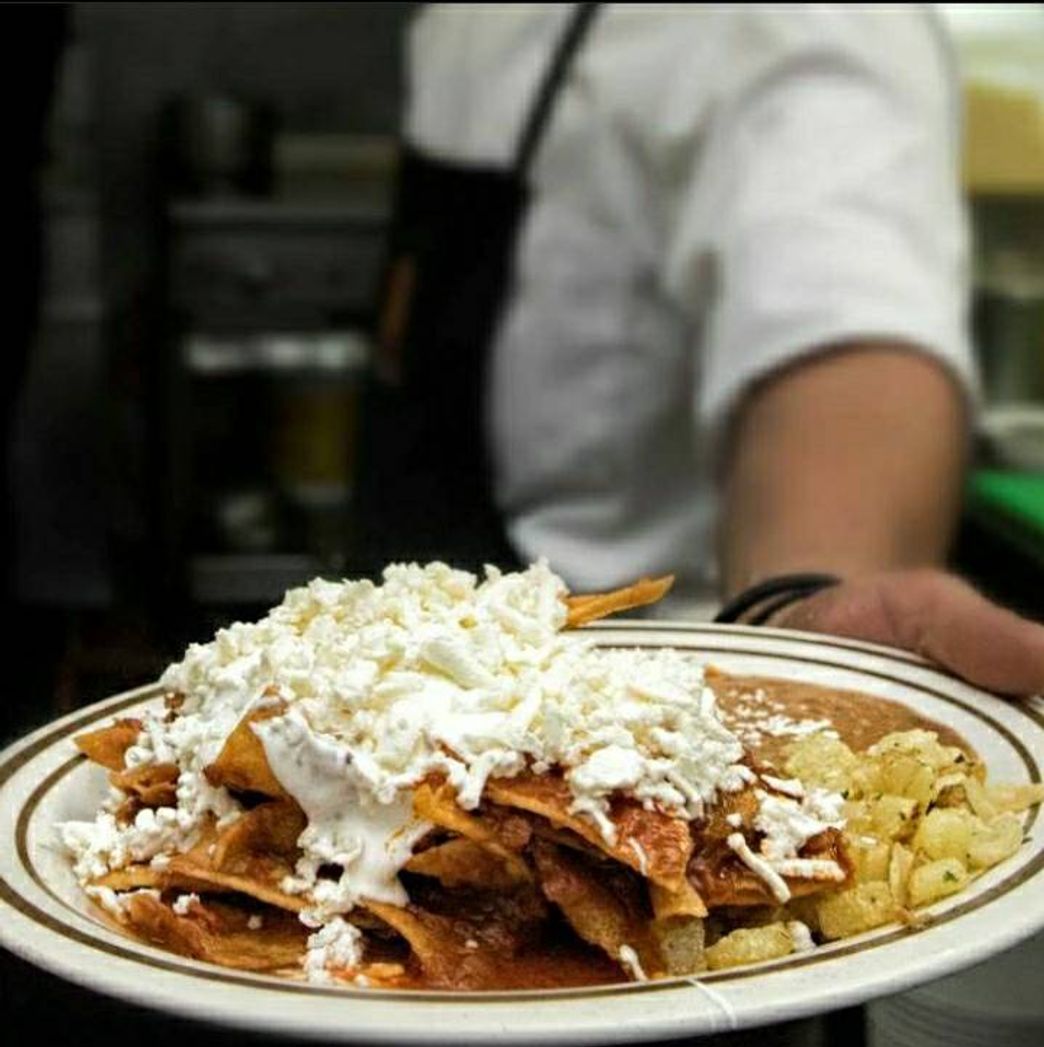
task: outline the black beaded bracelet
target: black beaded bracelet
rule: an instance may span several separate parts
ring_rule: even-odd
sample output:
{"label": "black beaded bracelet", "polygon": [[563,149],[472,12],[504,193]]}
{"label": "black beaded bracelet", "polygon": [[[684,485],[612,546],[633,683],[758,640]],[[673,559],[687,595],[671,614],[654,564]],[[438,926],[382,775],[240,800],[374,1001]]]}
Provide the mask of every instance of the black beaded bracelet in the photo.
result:
{"label": "black beaded bracelet", "polygon": [[796,602],[821,590],[839,584],[841,579],[835,575],[820,573],[798,573],[774,577],[755,584],[728,600],[713,620],[718,623],[739,623],[744,615],[753,610],[754,614],[744,620],[744,624],[758,625],[763,624],[776,612],[791,603]]}

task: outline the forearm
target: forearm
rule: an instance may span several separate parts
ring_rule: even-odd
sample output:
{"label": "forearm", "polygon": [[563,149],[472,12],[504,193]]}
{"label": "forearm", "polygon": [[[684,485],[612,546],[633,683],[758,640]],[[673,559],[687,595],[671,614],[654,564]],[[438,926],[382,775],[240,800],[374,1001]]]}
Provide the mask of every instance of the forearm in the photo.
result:
{"label": "forearm", "polygon": [[865,346],[806,360],[755,389],[741,408],[730,436],[724,475],[720,552],[724,590],[728,595],[771,575],[807,570],[826,571],[849,577],[877,570],[939,563],[944,558],[956,518],[966,445],[966,421],[962,398],[942,368],[923,356],[892,346]]}

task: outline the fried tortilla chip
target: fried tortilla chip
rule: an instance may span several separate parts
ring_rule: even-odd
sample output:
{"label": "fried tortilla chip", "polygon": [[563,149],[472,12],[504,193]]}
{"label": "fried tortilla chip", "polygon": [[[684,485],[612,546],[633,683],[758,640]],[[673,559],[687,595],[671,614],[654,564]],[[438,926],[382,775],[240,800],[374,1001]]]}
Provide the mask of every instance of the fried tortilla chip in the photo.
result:
{"label": "fried tortilla chip", "polygon": [[487,986],[496,976],[496,957],[487,949],[468,949],[466,942],[475,938],[462,938],[461,933],[470,933],[471,924],[428,913],[415,906],[401,908],[384,903],[368,902],[367,907],[407,941],[426,978],[433,985],[450,988],[479,988]]}
{"label": "fried tortilla chip", "polygon": [[[689,879],[711,910],[728,906],[774,906],[777,900],[764,880],[747,867],[728,846],[725,841],[714,839],[698,845],[696,854],[689,866]],[[835,861],[846,874],[843,882],[783,877],[793,899],[843,887],[852,882],[854,866],[845,848],[841,831],[828,829],[808,841],[801,851],[801,857]]]}
{"label": "fried tortilla chip", "polygon": [[[470,886],[496,890],[508,890],[532,879],[524,864],[514,855],[514,866],[476,841],[465,838],[455,838],[413,855],[406,866],[407,871],[435,878],[447,887]],[[518,865],[524,871],[519,876]]]}
{"label": "fried tortilla chip", "polygon": [[620,870],[601,867],[579,855],[542,840],[536,840],[532,848],[541,888],[547,898],[558,906],[569,923],[582,939],[604,950],[611,959],[619,961],[622,949],[629,947],[634,950],[646,976],[654,977],[665,972],[664,963],[650,929],[650,915],[642,911],[640,883],[631,880]]}
{"label": "fried tortilla chip", "polygon": [[[708,808],[705,820],[699,825],[699,837],[703,840],[725,840],[739,829],[751,830],[760,809],[760,805],[754,787],[749,786],[739,791],[720,793],[714,805]],[[740,821],[739,826],[733,824],[729,818]]]}
{"label": "fried tortilla chip", "polygon": [[262,742],[253,731],[252,724],[281,715],[287,710],[284,702],[274,702],[253,710],[243,717],[230,734],[216,760],[204,769],[204,774],[211,785],[260,794],[274,798],[287,799],[288,795],[276,778],[268,763]]}
{"label": "fried tortilla chip", "polygon": [[295,913],[300,912],[308,907],[307,901],[300,897],[286,894],[279,885],[292,869],[276,861],[266,863],[259,858],[251,869],[241,874],[222,873],[178,859],[173,859],[166,884],[197,892],[224,893],[240,893],[282,910]]}
{"label": "fried tortilla chip", "polygon": [[150,893],[128,895],[123,906],[127,926],[144,939],[182,955],[228,967],[256,971],[273,971],[298,965],[304,953],[309,932],[293,915],[277,911],[265,912],[261,928],[250,928],[251,913],[244,908],[227,905],[215,900],[193,904],[183,916]]}
{"label": "fried tortilla chip", "polygon": [[109,776],[111,784],[126,793],[135,800],[137,808],[175,807],[177,802],[176,789],[180,772],[176,764],[172,763],[142,765],[128,770],[112,771]]}
{"label": "fried tortilla chip", "polygon": [[651,932],[661,955],[668,975],[674,976],[692,974],[706,969],[707,963],[705,955],[705,923],[702,918],[678,916],[665,919],[655,919],[651,926]]}
{"label": "fried tortilla chip", "polygon": [[513,778],[489,779],[484,794],[495,803],[526,810],[545,818],[554,825],[570,830],[603,852],[669,890],[680,890],[685,880],[685,873],[692,851],[692,841],[688,822],[655,810],[646,810],[636,799],[618,798],[613,800],[608,816],[616,831],[616,843],[608,844],[596,826],[584,817],[569,812],[573,799],[567,783],[561,776],[524,774]]}
{"label": "fried tortilla chip", "polygon": [[490,804],[483,804],[478,809],[475,816],[481,824],[494,834],[496,841],[512,853],[521,853],[528,844],[533,835],[535,819],[528,814],[519,810]]}
{"label": "fried tortilla chip", "polygon": [[556,827],[538,818],[533,827],[533,836],[579,852],[589,857],[597,858],[603,856],[604,852],[570,830]]}
{"label": "fried tortilla chip", "polygon": [[378,962],[361,965],[356,973],[364,979],[363,984],[373,988],[392,989],[411,987],[412,981],[403,965],[398,963]]}
{"label": "fried tortilla chip", "polygon": [[292,854],[253,849],[252,843],[263,838],[259,834],[263,832],[287,832],[286,826],[275,831],[269,823],[288,817],[285,810],[276,815],[266,811],[240,829],[239,822],[255,814],[259,807],[220,832],[211,826],[190,850],[171,859],[167,867],[167,886],[176,885],[186,890],[216,892],[238,892],[289,912],[300,912],[308,906],[302,897],[285,893],[281,886],[284,879],[295,872]]}
{"label": "fried tortilla chip", "polygon": [[78,748],[92,761],[112,771],[123,771],[125,764],[125,753],[135,742],[142,729],[141,721],[130,718],[123,718],[104,728],[76,736],[74,741]]}
{"label": "fried tortilla chip", "polygon": [[206,889],[238,891],[288,911],[301,911],[308,904],[300,897],[286,894],[281,887],[283,879],[292,874],[299,853],[296,842],[308,821],[295,801],[286,800],[262,804],[246,813],[230,825],[185,854],[171,861],[169,869],[171,878],[180,877]]}
{"label": "fried tortilla chip", "polygon": [[91,885],[97,887],[106,887],[118,892],[130,891],[139,889],[176,890],[184,892],[219,894],[236,894],[238,889],[209,881],[204,873],[204,878],[198,878],[185,873],[171,870],[169,866],[161,869],[153,867],[146,863],[128,865],[121,869],[112,871],[93,881]]}
{"label": "fried tortilla chip", "polygon": [[103,876],[94,880],[92,886],[109,888],[117,892],[141,889],[163,889],[166,885],[164,871],[152,867],[146,863],[141,863],[127,866],[121,869],[111,871]]}
{"label": "fried tortilla chip", "polygon": [[707,908],[695,887],[686,880],[677,890],[671,891],[655,883],[649,883],[649,895],[655,920],[664,921],[680,917],[693,917],[702,918],[707,915]]}
{"label": "fried tortilla chip", "polygon": [[451,989],[548,988],[622,981],[619,967],[585,944],[549,940],[545,933],[550,910],[540,893],[528,885],[512,892],[451,891],[437,885],[419,894],[418,901],[404,908],[371,901],[366,907],[407,940],[427,986]]}
{"label": "fried tortilla chip", "polygon": [[413,799],[416,816],[441,828],[447,829],[481,846],[497,857],[516,882],[531,879],[528,867],[518,853],[529,839],[529,825],[523,820],[503,816],[481,817],[463,810],[457,803],[453,789],[449,785],[424,782],[415,789]]}
{"label": "fried tortilla chip", "polygon": [[567,628],[576,628],[618,612],[656,603],[670,590],[674,581],[673,574],[654,579],[643,578],[629,586],[605,593],[572,595],[565,598],[568,610],[566,624]]}
{"label": "fried tortilla chip", "polygon": [[705,940],[704,918],[707,914],[707,907],[693,885],[687,881],[677,891],[669,891],[654,883],[649,883],[649,897],[654,916],[651,926],[651,934],[658,947],[668,974],[673,975],[689,974],[705,969],[706,963],[704,952]]}
{"label": "fried tortilla chip", "polygon": [[295,860],[299,854],[297,842],[307,825],[307,817],[294,800],[277,800],[261,804],[244,814],[220,832],[216,840],[212,858],[213,867],[222,871],[234,871],[253,855],[274,855]]}

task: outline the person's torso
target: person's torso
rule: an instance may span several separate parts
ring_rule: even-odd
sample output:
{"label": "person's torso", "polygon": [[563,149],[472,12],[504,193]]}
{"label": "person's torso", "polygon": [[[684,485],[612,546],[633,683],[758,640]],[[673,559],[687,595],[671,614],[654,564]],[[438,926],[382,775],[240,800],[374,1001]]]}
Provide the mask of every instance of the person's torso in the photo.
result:
{"label": "person's torso", "polygon": [[[815,348],[881,331],[933,349],[959,369],[965,366],[953,290],[961,236],[950,176],[945,51],[929,5],[609,5],[603,5],[570,71],[528,176],[532,198],[514,245],[513,280],[492,347],[486,401],[498,502],[522,558],[544,555],[577,588],[609,587],[644,573],[675,571],[683,592],[705,587],[712,566],[710,436],[722,438],[744,391],[774,369]],[[432,5],[417,19],[411,39],[408,138],[420,150],[464,164],[509,166],[529,105],[574,5]]]}
{"label": "person's torso", "polygon": [[[641,140],[649,119],[669,123],[675,75],[712,56],[718,15],[681,8],[649,16],[639,8],[610,5],[600,12],[561,90],[531,173],[532,199],[516,243],[513,285],[492,350],[488,421],[499,505],[507,517],[510,535],[524,557],[543,555],[577,587],[609,586],[644,573],[676,570],[685,589],[698,587],[708,562],[709,497],[701,466],[694,408],[699,383],[699,308],[678,310],[663,288],[663,232],[670,219],[657,188],[670,178],[670,158]],[[406,130],[413,146],[465,163],[507,165],[540,78],[572,5],[494,7],[433,7],[418,19],[411,43],[411,105]],[[697,143],[680,139],[679,149],[695,148]]]}

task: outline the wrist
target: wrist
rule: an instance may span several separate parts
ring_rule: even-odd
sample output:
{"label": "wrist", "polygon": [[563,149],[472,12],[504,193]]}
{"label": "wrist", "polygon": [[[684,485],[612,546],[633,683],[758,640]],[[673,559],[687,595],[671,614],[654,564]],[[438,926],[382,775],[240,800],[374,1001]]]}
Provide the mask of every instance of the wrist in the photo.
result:
{"label": "wrist", "polygon": [[818,572],[803,572],[773,576],[763,580],[741,591],[727,600],[715,618],[715,622],[760,625],[768,624],[786,609],[820,591],[840,583],[841,578],[836,575]]}

